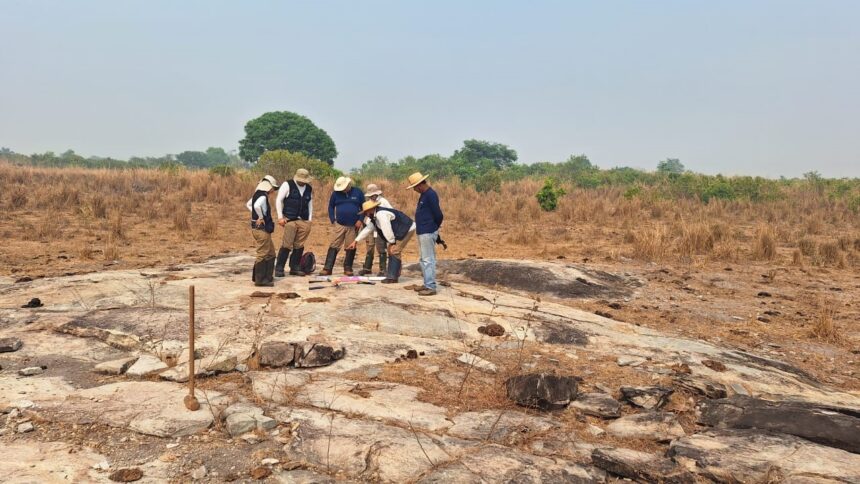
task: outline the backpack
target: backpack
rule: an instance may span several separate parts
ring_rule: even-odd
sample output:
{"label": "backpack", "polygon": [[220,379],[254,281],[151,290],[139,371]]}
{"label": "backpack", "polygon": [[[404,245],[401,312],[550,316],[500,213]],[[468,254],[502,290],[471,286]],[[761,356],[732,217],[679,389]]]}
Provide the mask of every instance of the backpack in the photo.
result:
{"label": "backpack", "polygon": [[315,255],[311,252],[307,252],[302,255],[299,264],[300,270],[306,274],[312,274],[316,269],[316,264]]}

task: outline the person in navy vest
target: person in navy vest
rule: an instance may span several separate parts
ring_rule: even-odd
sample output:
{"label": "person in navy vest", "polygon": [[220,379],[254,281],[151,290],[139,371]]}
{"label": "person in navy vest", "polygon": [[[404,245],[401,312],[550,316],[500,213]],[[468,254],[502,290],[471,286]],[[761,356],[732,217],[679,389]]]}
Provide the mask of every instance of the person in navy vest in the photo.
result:
{"label": "person in navy vest", "polygon": [[334,190],[329,200],[328,213],[330,222],[336,225],[336,232],[328,251],[321,275],[331,275],[340,247],[347,247],[344,259],[344,275],[353,276],[353,265],[356,251],[353,244],[358,231],[363,227],[359,213],[364,199],[364,193],[358,188],[352,186],[352,179],[342,176],[335,181]]}
{"label": "person in navy vest", "polygon": [[312,179],[307,169],[299,168],[293,178],[282,184],[278,192],[276,200],[276,206],[278,217],[278,224],[284,228],[281,246],[278,252],[274,275],[278,277],[285,277],[285,267],[289,258],[289,274],[293,276],[303,276],[307,275],[299,269],[301,260],[304,250],[304,245],[311,231],[311,223],[313,212],[313,190],[310,184]]}
{"label": "person in navy vest", "polygon": [[426,181],[428,177],[416,172],[408,177],[409,188],[420,194],[415,214],[416,231],[418,238],[420,256],[419,263],[423,276],[423,288],[417,292],[422,296],[431,296],[437,293],[436,272],[436,257],[435,248],[439,235],[439,230],[444,219],[437,194]]}
{"label": "person in navy vest", "polygon": [[382,207],[379,201],[368,200],[363,204],[360,214],[365,216],[365,226],[349,247],[354,250],[357,243],[376,233],[376,236],[385,241],[389,258],[386,277],[381,283],[398,283],[402,265],[402,254],[406,246],[413,236],[416,230],[416,223],[404,213],[395,209]]}
{"label": "person in navy vest", "polygon": [[255,262],[252,274],[252,280],[256,286],[274,286],[274,281],[273,275],[276,257],[271,235],[274,231],[275,225],[272,215],[271,206],[268,199],[268,195],[274,192],[278,186],[274,177],[268,175],[258,183],[253,195],[246,205],[252,215],[250,225],[253,237],[257,245]]}

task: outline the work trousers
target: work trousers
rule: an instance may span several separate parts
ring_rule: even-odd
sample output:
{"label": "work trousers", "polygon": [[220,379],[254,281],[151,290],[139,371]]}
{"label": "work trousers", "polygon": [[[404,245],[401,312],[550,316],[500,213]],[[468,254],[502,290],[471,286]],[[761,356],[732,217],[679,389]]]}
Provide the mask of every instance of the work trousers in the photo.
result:
{"label": "work trousers", "polygon": [[355,226],[346,226],[338,224],[335,224],[336,232],[329,247],[339,249],[344,246],[348,246],[354,242],[358,232]]}
{"label": "work trousers", "polygon": [[303,248],[311,230],[311,222],[304,220],[292,220],[285,223],[281,247],[290,250]]}
{"label": "work trousers", "polygon": [[275,258],[275,250],[271,235],[271,234],[264,230],[252,229],[251,231],[256,244],[256,262],[261,262],[271,258]]}

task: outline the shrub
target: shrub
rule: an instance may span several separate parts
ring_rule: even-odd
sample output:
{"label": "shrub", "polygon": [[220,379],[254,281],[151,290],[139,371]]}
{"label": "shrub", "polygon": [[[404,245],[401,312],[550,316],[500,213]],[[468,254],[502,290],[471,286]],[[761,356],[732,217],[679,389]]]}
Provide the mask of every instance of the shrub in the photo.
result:
{"label": "shrub", "polygon": [[566,191],[561,187],[557,183],[553,178],[547,178],[545,181],[543,186],[536,195],[539,204],[542,210],[547,211],[555,211],[558,205],[558,198],[565,195]]}
{"label": "shrub", "polygon": [[754,242],[753,253],[754,258],[758,260],[773,260],[776,256],[776,238],[773,228],[769,226],[760,226],[757,232],[757,235]]}
{"label": "shrub", "polygon": [[492,170],[476,177],[474,183],[476,192],[484,193],[492,191],[497,192],[501,192],[501,177],[499,171],[495,170]]}
{"label": "shrub", "polygon": [[229,177],[235,174],[235,168],[228,165],[217,165],[210,168],[209,171],[210,174],[225,177]]}
{"label": "shrub", "polygon": [[279,183],[291,179],[294,175],[297,169],[302,168],[306,169],[310,172],[311,176],[317,180],[324,181],[330,180],[338,176],[340,172],[334,169],[326,162],[312,158],[302,153],[293,153],[286,150],[276,150],[265,152],[256,164],[255,169],[258,173],[260,178],[267,174],[274,176]]}

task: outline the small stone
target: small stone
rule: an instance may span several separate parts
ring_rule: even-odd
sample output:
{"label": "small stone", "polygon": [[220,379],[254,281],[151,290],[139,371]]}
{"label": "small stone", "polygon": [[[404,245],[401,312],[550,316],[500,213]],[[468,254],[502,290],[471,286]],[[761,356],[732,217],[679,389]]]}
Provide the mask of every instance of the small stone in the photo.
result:
{"label": "small stone", "polygon": [[110,464],[106,461],[102,461],[92,465],[91,467],[96,470],[106,471],[110,468]]}
{"label": "small stone", "polygon": [[597,426],[592,424],[588,424],[586,428],[586,429],[590,435],[595,436],[599,436],[604,434],[605,432],[603,429]]}
{"label": "small stone", "polygon": [[477,369],[491,373],[496,373],[497,369],[496,365],[473,354],[469,353],[463,353],[458,357],[457,361],[473,367]]}
{"label": "small stone", "polygon": [[231,405],[224,409],[222,415],[225,419],[233,414],[244,413],[252,415],[252,416],[263,415],[263,409],[252,404],[244,402],[240,402]]}
{"label": "small stone", "polygon": [[247,364],[241,363],[237,365],[236,364],[235,370],[242,373],[249,371],[249,368]]}
{"label": "small stone", "polygon": [[267,467],[263,466],[260,466],[255,468],[250,471],[250,475],[253,479],[260,480],[264,479],[272,474],[271,470]]}
{"label": "small stone", "polygon": [[259,443],[261,440],[258,436],[252,433],[248,433],[246,434],[241,436],[241,439],[250,445],[254,445]]}
{"label": "small stone", "polygon": [[484,334],[488,336],[495,337],[503,336],[505,333],[505,329],[500,325],[496,323],[492,323],[485,326],[478,327],[478,333]]}
{"label": "small stone", "polygon": [[192,479],[197,480],[203,479],[207,474],[207,469],[205,465],[201,465],[201,466],[195,469],[191,472],[191,475]]}
{"label": "small stone", "polygon": [[43,373],[44,369],[41,367],[29,367],[23,368],[18,370],[18,374],[22,376],[32,376],[37,375]]}
{"label": "small stone", "polygon": [[321,343],[305,343],[296,346],[296,350],[295,367],[300,368],[317,367],[330,365],[336,361],[342,359],[345,355],[345,348]]}
{"label": "small stone", "polygon": [[229,434],[233,437],[249,432],[255,429],[257,425],[255,417],[247,413],[236,413],[229,415],[226,419],[226,428]]}
{"label": "small stone", "polygon": [[138,358],[138,360],[127,369],[125,373],[127,376],[136,377],[142,377],[168,369],[168,365],[159,359],[151,355],[143,355]]}
{"label": "small stone", "polygon": [[707,367],[714,371],[723,372],[727,370],[727,367],[721,362],[708,359],[702,360],[702,364]]}
{"label": "small stone", "polygon": [[407,351],[406,356],[407,359],[417,359],[418,357],[418,353],[416,350],[412,349],[411,349]]}
{"label": "small stone", "polygon": [[266,458],[261,461],[262,466],[263,465],[269,466],[278,464],[280,462],[278,459],[272,458]]}
{"label": "small stone", "polygon": [[167,449],[172,449],[177,447],[181,444],[177,443],[170,443],[166,444],[166,446]]}
{"label": "small stone", "polygon": [[576,400],[572,401],[570,406],[579,410],[584,414],[604,418],[616,418],[621,416],[621,404],[609,395],[604,393],[584,393],[577,396]]}
{"label": "small stone", "polygon": [[618,357],[616,363],[620,366],[624,367],[625,366],[630,366],[637,367],[646,362],[645,358],[633,357],[622,356]]}
{"label": "small stone", "polygon": [[737,383],[733,383],[729,385],[731,386],[730,387],[735,394],[749,396],[750,394],[743,385]]}
{"label": "small stone", "polygon": [[141,469],[137,468],[123,468],[115,471],[109,475],[109,479],[116,482],[133,482],[138,480],[143,477],[143,473]]}
{"label": "small stone", "polygon": [[26,423],[22,423],[17,426],[17,432],[20,433],[25,433],[30,432],[34,430],[34,425],[30,422],[24,422]]}
{"label": "small stone", "polygon": [[4,338],[0,338],[0,353],[10,352],[14,352],[18,350],[22,347],[22,342],[19,338],[11,337]]}
{"label": "small stone", "polygon": [[621,387],[620,390],[622,395],[622,399],[637,407],[651,410],[660,408],[664,406],[674,391],[672,388],[656,386],[650,387]]}
{"label": "small stone", "polygon": [[277,420],[263,415],[257,415],[255,417],[257,428],[263,430],[267,430],[274,429],[278,424]]}
{"label": "small stone", "polygon": [[119,375],[124,373],[136,362],[138,358],[137,356],[133,356],[104,362],[97,364],[94,368],[97,372],[106,374]]}

